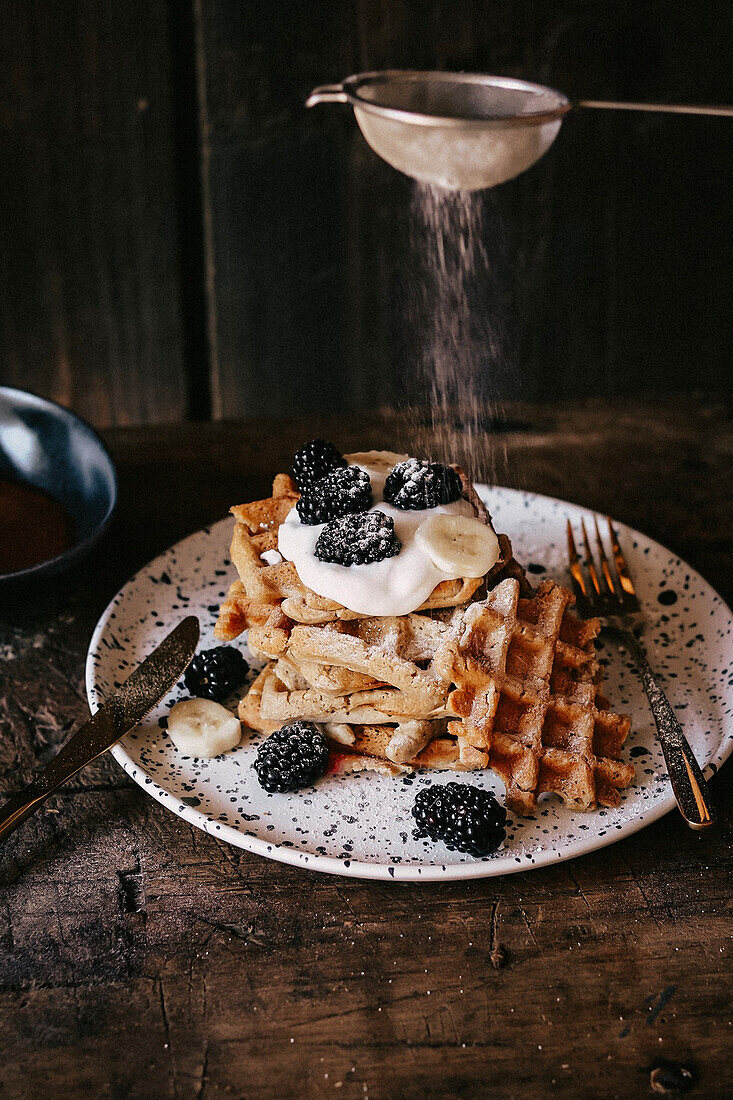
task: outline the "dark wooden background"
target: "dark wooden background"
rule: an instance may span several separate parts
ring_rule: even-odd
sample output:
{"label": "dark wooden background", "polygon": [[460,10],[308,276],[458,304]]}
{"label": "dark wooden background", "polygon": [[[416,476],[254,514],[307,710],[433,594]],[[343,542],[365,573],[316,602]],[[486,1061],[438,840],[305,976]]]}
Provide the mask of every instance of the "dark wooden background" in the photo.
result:
{"label": "dark wooden background", "polygon": [[[60,400],[101,426],[366,407],[394,402],[414,354],[400,312],[404,288],[415,275],[406,245],[411,184],[370,153],[346,109],[303,110],[310,87],[360,70],[393,66],[495,71],[550,83],[572,96],[730,102],[733,13],[729,0],[711,0],[703,7],[671,0],[556,0],[246,0],[0,0],[0,383],[24,386]],[[586,393],[604,395],[704,390],[721,395],[729,385],[733,121],[585,111],[569,116],[553,149],[532,171],[481,198],[501,249],[512,356],[497,385],[505,397],[532,400]]]}

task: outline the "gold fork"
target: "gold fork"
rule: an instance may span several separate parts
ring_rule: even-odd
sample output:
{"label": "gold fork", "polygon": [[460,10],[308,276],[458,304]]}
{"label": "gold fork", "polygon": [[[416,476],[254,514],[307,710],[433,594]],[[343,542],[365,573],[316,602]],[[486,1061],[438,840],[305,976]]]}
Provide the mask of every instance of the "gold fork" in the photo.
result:
{"label": "gold fork", "polygon": [[651,668],[638,637],[645,623],[630,573],[611,519],[607,517],[613,563],[613,570],[604,549],[597,518],[594,517],[599,567],[595,563],[585,522],[581,519],[587,578],[584,573],[574,538],[571,522],[567,519],[567,534],[569,565],[579,613],[583,618],[597,617],[601,620],[602,631],[612,636],[628,650],[638,666],[653,715],[671,783],[681,813],[690,828],[700,830],[712,825],[715,816],[707,785],[674,711]]}

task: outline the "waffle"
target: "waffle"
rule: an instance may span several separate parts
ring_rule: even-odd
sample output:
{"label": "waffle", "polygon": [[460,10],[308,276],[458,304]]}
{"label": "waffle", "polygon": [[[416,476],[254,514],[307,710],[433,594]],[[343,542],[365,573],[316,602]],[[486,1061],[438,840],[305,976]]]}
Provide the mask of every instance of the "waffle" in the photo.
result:
{"label": "waffle", "polygon": [[[633,768],[618,759],[629,730],[629,719],[610,712],[598,686],[599,670],[593,646],[599,622],[580,622],[568,610],[574,599],[569,591],[547,580],[532,597],[521,597],[519,580],[507,577],[482,600],[444,612],[292,626],[285,661],[270,660],[240,705],[240,718],[252,728],[270,730],[298,717],[319,722],[338,746],[339,770],[364,766],[411,767],[466,770],[491,768],[504,780],[509,808],[522,815],[535,813],[538,795],[550,791],[578,810],[619,804],[619,790],[633,781]],[[338,670],[363,678],[353,681]]]}
{"label": "waffle", "polygon": [[[217,638],[229,642],[247,629],[249,649],[266,663],[239,706],[240,718],[249,728],[270,732],[296,719],[318,722],[333,745],[329,769],[342,772],[369,768],[391,774],[419,768],[469,771],[490,768],[504,780],[508,807],[521,815],[536,812],[538,795],[551,791],[580,811],[620,802],[619,791],[633,780],[633,768],[619,760],[630,722],[610,711],[599,689],[600,672],[593,645],[599,622],[581,622],[571,613],[572,593],[549,580],[533,593],[505,535],[499,535],[500,559],[486,576],[440,582],[417,611],[402,616],[368,616],[315,593],[301,582],[294,565],[277,555],[278,530],[299,497],[288,475],[276,476],[271,497],[231,509],[236,520],[230,553],[238,574],[221,608],[215,631]],[[491,518],[463,472],[455,466],[475,514],[490,526]]]}
{"label": "waffle", "polygon": [[620,753],[630,727],[628,718],[609,712],[598,687],[599,671],[594,652],[594,638],[599,628],[599,621],[581,622],[568,613],[573,594],[550,580],[545,582],[531,599],[521,599],[512,581],[506,581],[490,594],[484,603],[471,605],[463,616],[464,631],[457,648],[451,652],[453,681],[456,685],[448,697],[448,710],[461,719],[463,740],[486,755],[488,766],[501,777],[506,787],[507,805],[520,814],[534,814],[539,793],[552,792],[577,809],[586,810],[598,805],[613,806],[620,802],[619,790],[633,781],[633,767],[620,761]]}
{"label": "waffle", "polygon": [[[250,642],[260,652],[272,657],[284,651],[286,640],[282,633],[290,622],[314,625],[338,621],[356,620],[365,617],[332,600],[318,595],[302,583],[292,562],[282,561],[272,564],[261,556],[278,548],[278,529],[298,499],[297,489],[289,476],[280,473],[274,480],[272,497],[233,507],[231,511],[236,520],[230,551],[239,579],[232,584],[220,610],[215,630],[216,638],[231,642],[245,630],[250,630]],[[500,557],[486,578],[465,578],[441,581],[418,610],[422,611],[457,606],[467,603],[486,583],[490,586],[507,576],[516,577],[525,589],[529,590],[523,570],[513,558],[509,538],[499,534]],[[463,495],[473,506],[478,516],[490,525],[490,517],[465,474],[457,466],[463,485]]]}

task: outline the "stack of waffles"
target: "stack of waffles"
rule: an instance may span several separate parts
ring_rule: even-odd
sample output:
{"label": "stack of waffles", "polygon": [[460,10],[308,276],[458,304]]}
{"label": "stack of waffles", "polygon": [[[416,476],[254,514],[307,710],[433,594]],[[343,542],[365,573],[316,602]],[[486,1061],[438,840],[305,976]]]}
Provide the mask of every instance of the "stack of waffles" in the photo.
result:
{"label": "stack of waffles", "polygon": [[[598,621],[581,622],[569,610],[573,594],[550,580],[533,593],[505,535],[498,535],[501,556],[487,576],[441,582],[417,611],[402,616],[364,616],[305,588],[292,563],[276,559],[278,529],[299,496],[292,480],[278,474],[270,498],[231,509],[236,519],[231,555],[239,575],[222,606],[216,628],[217,637],[228,642],[247,629],[249,648],[267,662],[238,707],[244,725],[268,733],[296,719],[316,722],[333,744],[331,771],[371,769],[393,774],[418,768],[464,771],[491,768],[505,782],[508,807],[521,815],[534,813],[540,793],[552,791],[577,810],[618,805],[620,789],[631,783],[634,769],[619,759],[629,728],[628,719],[611,712],[599,689],[599,670],[594,643]],[[460,470],[465,498],[486,524],[490,517]]]}

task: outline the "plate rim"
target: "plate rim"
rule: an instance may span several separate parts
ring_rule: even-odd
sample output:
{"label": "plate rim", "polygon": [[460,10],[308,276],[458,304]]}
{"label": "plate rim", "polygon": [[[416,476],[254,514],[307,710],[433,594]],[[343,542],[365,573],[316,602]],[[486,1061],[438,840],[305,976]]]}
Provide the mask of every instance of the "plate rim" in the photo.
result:
{"label": "plate rim", "polygon": [[[172,813],[211,836],[271,860],[324,873],[372,880],[414,882],[459,881],[501,876],[577,859],[613,844],[656,822],[677,806],[672,789],[647,813],[629,820],[617,833],[609,830],[604,838],[594,835],[572,842],[572,851],[545,849],[537,854],[488,856],[482,859],[448,864],[408,864],[374,863],[302,851],[267,841],[222,822],[212,822],[201,810],[187,806],[159,784],[142,766],[132,759],[121,740],[109,750],[114,759],[141,788]],[[101,703],[95,683],[95,657],[112,612],[120,605],[128,588],[165,555],[203,534],[209,536],[219,526],[231,521],[226,516],[193,532],[167,547],[132,574],[108,603],[98,620],[90,639],[85,664],[85,689],[90,709],[94,714]],[[613,518],[613,525],[633,538],[640,537],[664,553],[672,556],[700,582],[711,596],[718,600],[724,612],[733,620],[733,613],[724,599],[702,575],[684,559],[648,535]],[[513,496],[547,501],[593,515],[593,509],[563,499],[527,490],[477,482],[474,487],[482,498],[494,492],[503,492]],[[724,733],[713,755],[702,770],[707,778],[715,774],[733,751],[732,731],[727,737]]]}

